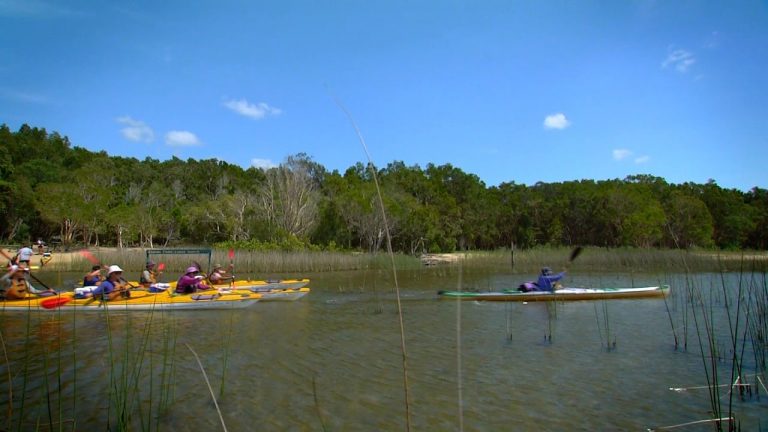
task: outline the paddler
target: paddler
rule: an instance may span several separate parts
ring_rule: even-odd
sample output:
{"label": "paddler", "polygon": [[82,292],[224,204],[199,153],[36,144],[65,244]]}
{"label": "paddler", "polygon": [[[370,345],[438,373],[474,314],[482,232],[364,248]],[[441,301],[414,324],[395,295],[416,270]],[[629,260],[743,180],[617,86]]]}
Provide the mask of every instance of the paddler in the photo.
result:
{"label": "paddler", "polygon": [[149,289],[152,285],[157,283],[157,277],[158,273],[154,270],[156,265],[153,261],[148,261],[146,264],[145,269],[142,273],[139,280],[140,285],[145,288]]}
{"label": "paddler", "polygon": [[122,269],[116,265],[111,265],[108,269],[107,279],[100,283],[98,287],[91,292],[95,298],[101,297],[105,300],[114,300],[122,295],[125,297],[130,297],[130,293],[126,282],[122,280]]}
{"label": "paddler", "polygon": [[565,276],[566,272],[564,271],[554,275],[549,267],[543,267],[539,276],[536,283],[539,291],[554,291],[556,286],[556,282],[560,280]]}
{"label": "paddler", "polygon": [[[227,275],[227,271],[223,269],[222,265],[216,263],[213,270],[209,276],[208,275],[208,280],[214,285],[227,283],[234,282],[234,276]],[[234,266],[231,263],[229,267],[230,269]]]}
{"label": "paddler", "polygon": [[200,272],[198,266],[191,266],[186,269],[185,274],[178,279],[176,287],[176,293],[180,294],[191,293],[201,291],[210,290],[211,288],[202,282],[203,277],[199,274]]}
{"label": "paddler", "polygon": [[53,291],[49,289],[45,290],[38,290],[31,285],[27,278],[29,272],[28,268],[15,265],[10,265],[7,273],[0,278],[0,297],[8,300],[21,299],[26,298],[28,294],[41,295]]}

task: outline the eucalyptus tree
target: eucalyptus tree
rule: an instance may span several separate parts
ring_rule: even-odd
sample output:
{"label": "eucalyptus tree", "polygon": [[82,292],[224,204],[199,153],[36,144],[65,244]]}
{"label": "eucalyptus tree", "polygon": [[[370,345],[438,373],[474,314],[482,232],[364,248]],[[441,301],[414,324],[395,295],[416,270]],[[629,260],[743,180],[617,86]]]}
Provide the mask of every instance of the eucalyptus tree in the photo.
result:
{"label": "eucalyptus tree", "polygon": [[40,215],[46,220],[57,225],[59,229],[62,245],[67,247],[73,243],[80,227],[80,223],[72,210],[79,199],[77,192],[70,184],[60,183],[45,183],[38,186],[34,195]]}
{"label": "eucalyptus tree", "polygon": [[317,221],[318,204],[320,200],[320,188],[317,179],[313,175],[315,171],[315,165],[306,154],[298,154],[289,157],[277,167],[265,171],[265,180],[260,192],[260,210],[265,211],[266,220],[278,230],[276,234],[294,236],[298,238],[309,238]]}

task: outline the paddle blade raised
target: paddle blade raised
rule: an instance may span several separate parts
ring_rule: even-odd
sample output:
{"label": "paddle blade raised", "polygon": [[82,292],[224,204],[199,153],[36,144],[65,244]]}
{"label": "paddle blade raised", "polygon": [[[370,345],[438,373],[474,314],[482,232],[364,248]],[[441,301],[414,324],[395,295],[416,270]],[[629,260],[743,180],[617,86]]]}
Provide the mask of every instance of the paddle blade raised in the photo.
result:
{"label": "paddle blade raised", "polygon": [[52,298],[46,299],[40,303],[43,308],[48,309],[54,309],[63,305],[71,301],[73,299],[70,297],[56,297]]}

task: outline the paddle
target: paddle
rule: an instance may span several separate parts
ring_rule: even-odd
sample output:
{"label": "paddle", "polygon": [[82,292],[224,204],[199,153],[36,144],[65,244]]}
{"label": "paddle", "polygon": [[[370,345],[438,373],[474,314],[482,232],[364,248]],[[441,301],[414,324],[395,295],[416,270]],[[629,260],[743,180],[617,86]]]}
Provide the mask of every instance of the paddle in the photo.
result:
{"label": "paddle", "polygon": [[[91,252],[85,249],[83,249],[78,252],[94,265],[98,265],[104,267],[98,258],[94,256]],[[137,289],[140,288],[132,284],[123,278],[121,276],[120,280],[126,284],[126,285],[132,289]]]}
{"label": "paddle", "polygon": [[580,255],[583,250],[584,249],[580,246],[576,246],[572,251],[569,258],[568,262],[566,266],[566,269],[570,266],[575,259]]}
{"label": "paddle", "polygon": [[61,306],[71,301],[73,297],[54,297],[52,298],[46,299],[40,302],[41,306],[46,309],[53,309]]}
{"label": "paddle", "polygon": [[576,258],[580,255],[583,250],[582,246],[577,246],[572,250],[567,263],[564,269],[564,272],[567,272],[569,270],[570,266]]}
{"label": "paddle", "polygon": [[228,254],[228,255],[230,262],[230,267],[232,272],[231,277],[230,287],[231,289],[234,285],[235,277],[234,264],[233,259],[234,261],[234,249],[230,247]]}

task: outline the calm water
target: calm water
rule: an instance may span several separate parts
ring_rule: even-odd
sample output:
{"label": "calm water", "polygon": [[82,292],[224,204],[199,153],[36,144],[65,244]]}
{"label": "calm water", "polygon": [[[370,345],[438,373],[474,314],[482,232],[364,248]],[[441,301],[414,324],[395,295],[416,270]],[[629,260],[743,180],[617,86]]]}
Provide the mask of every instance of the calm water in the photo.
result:
{"label": "calm water", "polygon": [[[221,431],[221,424],[204,378],[189,345],[200,356],[229,431],[349,431],[406,430],[406,419],[400,327],[391,275],[366,272],[311,274],[313,292],[294,303],[260,303],[246,310],[149,313],[74,314],[1,314],[0,326],[12,371],[14,430],[29,430],[52,419],[76,420],[75,430],[103,430],[117,426],[116,402],[127,395],[132,430]],[[569,283],[576,286],[640,286],[672,283],[673,295],[667,299],[559,303],[555,308],[542,304],[456,302],[436,299],[436,290],[463,287],[484,290],[513,286],[533,275],[515,275],[492,269],[467,273],[453,266],[398,273],[405,330],[412,430],[458,430],[477,431],[526,430],[641,430],[705,419],[711,409],[707,389],[673,392],[670,387],[704,386],[707,382],[691,313],[685,314],[681,275],[571,275]],[[745,431],[768,426],[768,393],[761,388],[760,398],[733,399],[733,408]],[[696,275],[692,282],[709,296],[714,289],[711,314],[718,319],[718,334],[728,335],[719,275]],[[0,419],[7,419],[9,390],[8,364],[0,363]],[[686,329],[688,349],[675,348],[668,307],[681,342]],[[66,285],[73,275],[45,275],[49,285]],[[730,361],[716,364],[727,382],[730,378]],[[731,275],[725,283],[735,293],[739,282]],[[721,401],[726,412],[730,397],[723,389]],[[713,430],[709,425],[684,430]],[[752,361],[746,373],[755,374]]]}

